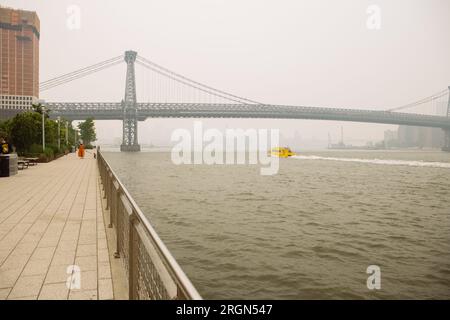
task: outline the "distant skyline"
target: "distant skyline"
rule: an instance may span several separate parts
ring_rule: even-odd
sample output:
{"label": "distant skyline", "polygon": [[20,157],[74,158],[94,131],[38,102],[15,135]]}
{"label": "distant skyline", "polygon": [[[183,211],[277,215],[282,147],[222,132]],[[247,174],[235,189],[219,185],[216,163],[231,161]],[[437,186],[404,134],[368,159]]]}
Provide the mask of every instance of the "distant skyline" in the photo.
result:
{"label": "distant skyline", "polygon": [[[40,57],[40,80],[42,81],[121,54],[126,50],[136,50],[141,55],[189,77],[235,94],[266,103],[375,109],[383,110],[423,98],[450,86],[450,42],[447,37],[450,26],[450,2],[446,0],[350,1],[305,1],[209,0],[175,1],[37,0],[33,1],[3,0],[2,5],[37,11],[41,22]],[[305,140],[328,140],[328,131],[336,142],[340,136],[340,127],[344,126],[346,140],[383,140],[383,131],[397,126],[325,121],[289,120],[207,119],[204,127],[230,128],[261,127],[280,128],[286,137],[292,137],[296,132]],[[119,102],[124,96],[125,68],[126,64],[42,93],[41,99],[51,101],[98,101]],[[171,131],[180,127],[192,128],[192,121],[188,119],[149,119],[139,125],[139,140],[143,143],[163,144],[169,140]],[[97,134],[100,143],[122,135],[121,121],[97,121]],[[367,27],[371,14],[370,5],[380,9],[379,29]],[[138,69],[137,74],[138,99],[145,99],[145,74]],[[79,8],[79,27],[67,23],[74,14]]]}

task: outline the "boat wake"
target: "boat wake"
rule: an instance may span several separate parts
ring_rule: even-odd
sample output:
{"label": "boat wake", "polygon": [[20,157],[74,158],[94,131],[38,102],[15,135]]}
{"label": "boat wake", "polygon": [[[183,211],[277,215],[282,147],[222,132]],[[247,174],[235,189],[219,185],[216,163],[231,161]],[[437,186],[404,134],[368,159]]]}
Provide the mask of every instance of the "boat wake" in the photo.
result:
{"label": "boat wake", "polygon": [[292,156],[292,158],[303,160],[327,160],[334,161],[353,162],[373,164],[384,165],[400,165],[404,166],[425,167],[446,168],[450,168],[450,163],[442,162],[434,162],[418,161],[398,160],[376,159],[347,158],[332,157],[312,156],[298,156]]}

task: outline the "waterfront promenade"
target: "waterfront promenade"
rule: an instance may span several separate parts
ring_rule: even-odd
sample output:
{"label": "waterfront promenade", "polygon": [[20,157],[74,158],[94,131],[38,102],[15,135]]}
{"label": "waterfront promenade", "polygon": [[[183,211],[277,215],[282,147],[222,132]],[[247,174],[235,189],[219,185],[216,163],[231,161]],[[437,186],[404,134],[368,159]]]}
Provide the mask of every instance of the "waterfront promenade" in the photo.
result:
{"label": "waterfront promenade", "polygon": [[[73,153],[47,164],[41,164],[19,172],[15,177],[0,178],[0,299],[127,299],[126,290],[119,260],[112,257],[113,232],[106,227],[104,209],[97,165],[92,153],[87,153],[86,159],[78,159]],[[79,267],[79,288],[68,288],[67,279],[71,276],[67,271],[74,265]]]}

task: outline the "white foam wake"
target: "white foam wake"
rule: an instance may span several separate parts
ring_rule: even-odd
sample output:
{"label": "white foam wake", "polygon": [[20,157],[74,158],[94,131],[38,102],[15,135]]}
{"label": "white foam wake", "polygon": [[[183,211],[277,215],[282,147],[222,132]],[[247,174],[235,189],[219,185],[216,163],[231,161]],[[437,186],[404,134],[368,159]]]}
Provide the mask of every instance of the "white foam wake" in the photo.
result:
{"label": "white foam wake", "polygon": [[450,168],[450,163],[442,162],[433,162],[419,161],[397,160],[373,159],[348,158],[329,157],[313,156],[293,156],[292,158],[303,160],[329,160],[334,161],[353,162],[373,164],[386,165],[401,165],[406,166],[425,167],[448,168]]}

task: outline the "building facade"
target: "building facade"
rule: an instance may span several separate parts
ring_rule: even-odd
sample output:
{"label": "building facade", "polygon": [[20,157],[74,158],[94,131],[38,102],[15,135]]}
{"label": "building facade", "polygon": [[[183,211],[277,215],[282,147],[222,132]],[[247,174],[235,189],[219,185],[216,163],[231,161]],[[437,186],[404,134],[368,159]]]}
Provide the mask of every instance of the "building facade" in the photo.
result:
{"label": "building facade", "polygon": [[398,135],[398,141],[400,147],[408,147],[431,148],[441,148],[444,143],[444,132],[442,129],[438,128],[414,127],[412,126],[399,126]]}
{"label": "building facade", "polygon": [[40,22],[36,12],[11,9],[13,8],[0,7],[0,118],[9,118],[20,112],[32,109],[32,104],[37,102],[39,95],[39,52]]}

